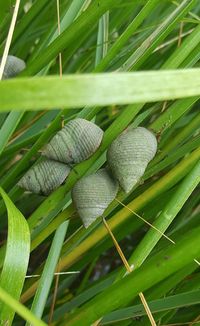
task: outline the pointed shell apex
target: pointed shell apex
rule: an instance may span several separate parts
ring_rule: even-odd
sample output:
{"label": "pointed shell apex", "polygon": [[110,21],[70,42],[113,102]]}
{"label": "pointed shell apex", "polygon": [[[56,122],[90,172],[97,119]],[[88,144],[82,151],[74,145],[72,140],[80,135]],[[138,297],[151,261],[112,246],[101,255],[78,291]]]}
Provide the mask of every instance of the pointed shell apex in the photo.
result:
{"label": "pointed shell apex", "polygon": [[128,129],[118,136],[112,143],[109,147],[107,153],[107,157],[108,163],[111,169],[114,176],[118,181],[123,190],[127,193],[136,185],[144,173],[148,163],[152,160],[156,153],[157,149],[157,140],[155,136],[152,132],[147,129],[142,127],[140,127],[133,129]]}

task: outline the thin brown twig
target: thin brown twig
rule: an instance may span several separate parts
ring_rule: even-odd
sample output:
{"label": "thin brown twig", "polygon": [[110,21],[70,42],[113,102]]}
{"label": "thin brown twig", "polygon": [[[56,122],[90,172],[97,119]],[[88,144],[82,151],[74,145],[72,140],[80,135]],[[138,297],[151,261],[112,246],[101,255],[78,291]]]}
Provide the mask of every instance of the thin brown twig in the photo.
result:
{"label": "thin brown twig", "polygon": [[55,285],[53,293],[53,297],[52,302],[50,309],[49,318],[48,324],[50,325],[52,322],[53,316],[56,300],[58,289],[60,275],[59,270],[59,263],[58,265],[57,272],[55,278]]}
{"label": "thin brown twig", "polygon": [[169,241],[174,244],[176,243],[173,240],[167,236],[153,225],[137,213],[135,212],[126,205],[116,198],[115,200],[124,207],[135,215],[148,225],[152,228],[158,232]]}
{"label": "thin brown twig", "polygon": [[151,323],[151,325],[156,325],[156,324],[150,309],[144,296],[142,292],[140,292],[139,295],[142,303],[144,307],[149,319]]}
{"label": "thin brown twig", "polygon": [[[131,273],[133,269],[129,264],[115,237],[107,222],[104,217],[102,217],[103,223],[111,237],[116,248],[128,273]],[[156,326],[156,324],[150,309],[146,300],[142,292],[140,292],[139,295],[140,298],[146,312],[150,322],[152,326]]]}
{"label": "thin brown twig", "polygon": [[7,38],[3,54],[0,66],[0,80],[2,80],[3,74],[5,67],[9,51],[12,39],[12,38],[14,31],[16,22],[19,9],[20,4],[20,0],[16,0],[16,4],[15,5],[11,22]]}
{"label": "thin brown twig", "polygon": [[132,269],[129,264],[121,249],[121,248],[118,243],[107,222],[104,217],[102,219],[105,226],[112,239],[115,246],[126,268],[128,273],[131,273],[132,271]]}
{"label": "thin brown twig", "polygon": [[[174,42],[178,41],[178,36],[177,36],[173,38],[164,43],[163,43],[156,48],[153,52],[153,53],[158,51],[168,46],[169,45],[173,44]],[[182,33],[181,38],[184,39],[182,38],[192,33],[194,29],[193,27],[192,29],[191,29],[188,31],[184,33]]]}

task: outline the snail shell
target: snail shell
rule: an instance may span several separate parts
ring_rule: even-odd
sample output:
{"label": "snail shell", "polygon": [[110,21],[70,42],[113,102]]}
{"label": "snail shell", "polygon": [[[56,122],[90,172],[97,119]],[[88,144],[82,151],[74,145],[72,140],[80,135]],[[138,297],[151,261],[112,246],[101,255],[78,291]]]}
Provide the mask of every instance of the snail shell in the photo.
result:
{"label": "snail shell", "polygon": [[103,137],[103,130],[93,123],[84,119],[78,118],[73,120],[72,120],[64,126],[64,128],[57,133],[51,140],[43,149],[43,155],[49,158],[65,163],[78,163],[89,158],[99,147]]}
{"label": "snail shell", "polygon": [[[21,59],[17,57],[10,55],[7,58],[6,64],[5,66],[3,75],[3,79],[7,79],[11,77],[13,77],[17,75],[23,70],[24,70],[26,66],[25,62]],[[1,59],[0,57],[0,61],[1,63]]]}
{"label": "snail shell", "polygon": [[135,129],[129,129],[125,131],[116,138],[112,143],[108,149],[107,153],[107,157],[108,163],[111,169],[113,174],[119,182],[120,185],[127,194],[139,180],[144,173],[148,163],[152,160],[156,153],[157,147],[157,140],[153,133],[146,129],[147,128],[139,127]]}
{"label": "snail shell", "polygon": [[65,164],[48,159],[44,159],[44,160],[35,165],[27,171],[27,172],[21,179],[18,183],[18,185],[26,190],[31,192],[37,194],[47,195],[61,185],[69,174],[71,169]]}
{"label": "snail shell", "polygon": [[108,173],[106,169],[101,169],[94,174],[84,177],[78,181],[72,190],[72,197],[73,201],[85,227],[86,228],[97,219],[97,217],[101,216],[112,201],[113,201],[117,194],[118,190],[118,182]]}

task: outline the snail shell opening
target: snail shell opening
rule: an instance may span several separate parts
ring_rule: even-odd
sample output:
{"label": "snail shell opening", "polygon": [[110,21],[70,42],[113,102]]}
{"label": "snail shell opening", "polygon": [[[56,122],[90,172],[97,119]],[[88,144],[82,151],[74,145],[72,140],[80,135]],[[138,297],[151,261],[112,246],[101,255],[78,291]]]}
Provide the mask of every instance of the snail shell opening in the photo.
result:
{"label": "snail shell opening", "polygon": [[36,164],[26,172],[26,174],[22,177],[18,183],[18,185],[26,190],[36,194],[47,195],[60,186],[66,179],[70,172],[70,168],[65,164],[48,159],[44,159],[44,160]]}
{"label": "snail shell opening", "polygon": [[43,149],[43,155],[49,158],[65,163],[72,163],[70,164],[79,163],[87,159],[97,150],[101,143],[103,136],[103,130],[99,127],[93,123],[84,119],[78,118],[73,120],[72,120],[64,126],[64,128],[57,133],[51,140]]}
{"label": "snail shell opening", "polygon": [[84,177],[78,181],[72,190],[72,196],[73,202],[83,223],[86,228],[90,226],[97,218],[101,216],[112,201],[113,201],[117,194],[119,186],[117,181],[108,173],[106,169],[101,169],[95,173],[88,176]]}
{"label": "snail shell opening", "polygon": [[[3,79],[7,79],[13,77],[14,77],[19,74],[22,70],[24,70],[26,66],[25,62],[21,59],[17,57],[10,55],[8,55],[6,63],[3,74]],[[0,58],[0,64],[2,59],[3,58]]]}
{"label": "snail shell opening", "polygon": [[112,143],[108,149],[107,153],[107,157],[108,163],[111,169],[113,174],[119,182],[119,183],[122,188],[126,193],[130,192],[133,187],[140,179],[144,173],[148,163],[152,160],[156,153],[157,149],[157,140],[154,134],[147,129],[142,127],[140,127],[133,129],[128,129],[118,136]]}

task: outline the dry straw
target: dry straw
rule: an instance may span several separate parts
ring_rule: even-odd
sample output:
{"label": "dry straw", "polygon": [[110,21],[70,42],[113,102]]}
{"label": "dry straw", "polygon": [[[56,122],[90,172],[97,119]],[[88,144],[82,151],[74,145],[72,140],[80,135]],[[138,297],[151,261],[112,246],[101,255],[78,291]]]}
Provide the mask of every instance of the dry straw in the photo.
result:
{"label": "dry straw", "polygon": [[5,46],[1,62],[0,67],[0,80],[2,80],[3,75],[9,51],[12,39],[12,38],[14,31],[16,22],[19,9],[20,4],[20,0],[16,0],[16,4],[15,5],[13,14],[9,30]]}

